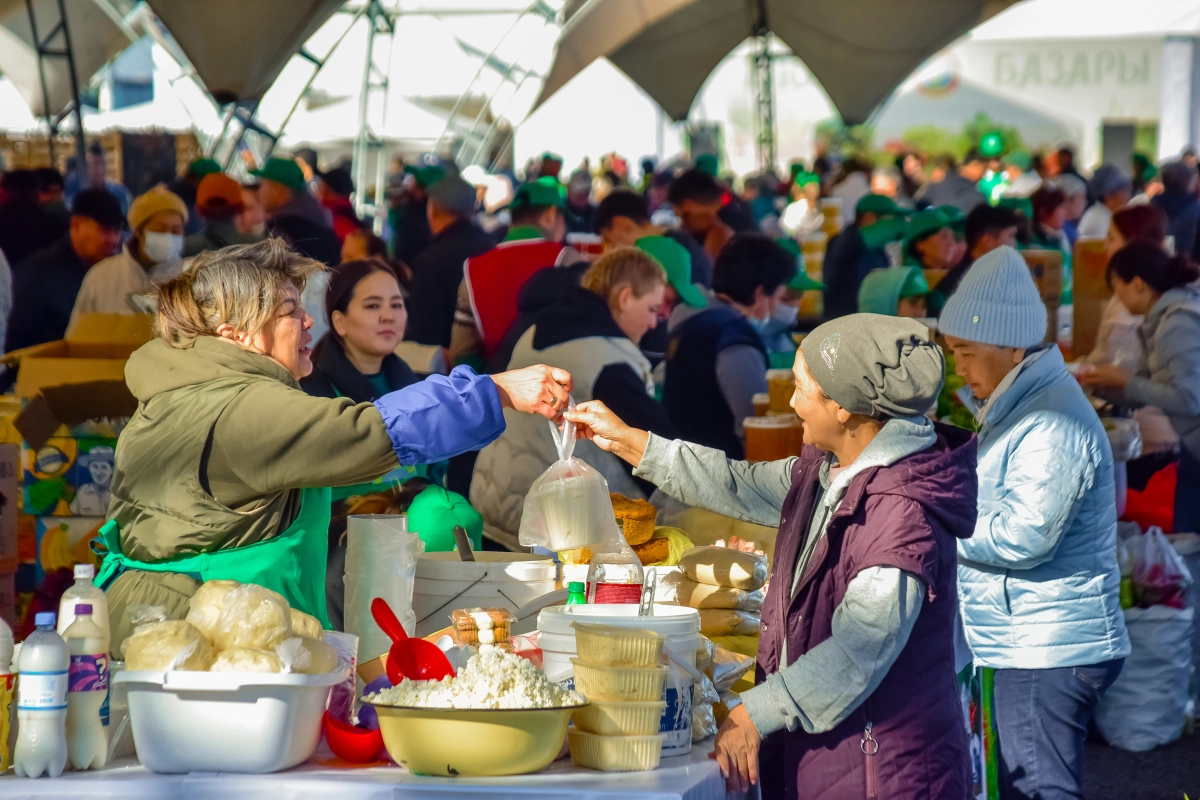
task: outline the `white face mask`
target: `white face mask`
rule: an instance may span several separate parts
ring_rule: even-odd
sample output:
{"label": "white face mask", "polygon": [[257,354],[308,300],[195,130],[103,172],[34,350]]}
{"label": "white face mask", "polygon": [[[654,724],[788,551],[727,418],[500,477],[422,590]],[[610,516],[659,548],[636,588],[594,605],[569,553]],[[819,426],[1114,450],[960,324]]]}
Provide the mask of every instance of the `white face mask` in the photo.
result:
{"label": "white face mask", "polygon": [[156,264],[167,262],[179,258],[183,247],[183,236],[174,234],[149,232],[143,235],[142,250],[147,259]]}

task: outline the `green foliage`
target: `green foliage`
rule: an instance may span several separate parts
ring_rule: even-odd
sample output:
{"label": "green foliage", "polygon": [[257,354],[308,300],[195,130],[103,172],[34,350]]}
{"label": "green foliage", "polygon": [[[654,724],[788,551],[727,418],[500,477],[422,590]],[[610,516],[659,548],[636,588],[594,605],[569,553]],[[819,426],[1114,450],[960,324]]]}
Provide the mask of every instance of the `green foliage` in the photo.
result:
{"label": "green foliage", "polygon": [[985,113],[979,112],[963,126],[962,130],[956,133],[939,126],[929,125],[914,126],[905,131],[902,137],[903,142],[912,149],[925,153],[932,157],[943,155],[950,155],[960,161],[970,149],[978,147],[981,138],[988,133],[998,133],[1004,138],[1005,153],[1026,149],[1019,130],[1014,126],[1001,124],[993,120]]}

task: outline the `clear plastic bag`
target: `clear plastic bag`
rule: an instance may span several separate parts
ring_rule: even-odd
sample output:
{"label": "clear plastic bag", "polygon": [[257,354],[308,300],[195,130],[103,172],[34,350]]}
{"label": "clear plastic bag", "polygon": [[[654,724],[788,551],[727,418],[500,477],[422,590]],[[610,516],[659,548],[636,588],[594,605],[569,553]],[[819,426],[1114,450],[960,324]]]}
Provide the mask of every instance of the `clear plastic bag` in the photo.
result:
{"label": "clear plastic bag", "polygon": [[191,599],[185,620],[196,627],[210,641],[215,638],[218,619],[223,608],[226,596],[232,591],[242,585],[240,582],[231,580],[210,580],[201,585]]}
{"label": "clear plastic bag", "polygon": [[[616,522],[607,482],[601,473],[573,455],[576,439],[574,425],[565,424],[562,431],[551,421],[550,424],[559,459],[535,480],[526,496],[519,531],[519,543],[524,546],[541,546],[557,552],[588,546],[594,551],[617,552],[623,549],[617,545],[625,541]],[[569,400],[568,409],[574,408],[574,401]]]}
{"label": "clear plastic bag", "polygon": [[304,636],[297,636],[287,639],[276,646],[275,653],[281,665],[281,671],[285,673],[308,674],[321,674],[335,670],[338,664],[338,655],[333,647],[321,640]]}
{"label": "clear plastic bag", "polygon": [[126,639],[122,646],[127,671],[174,671],[178,670],[197,671],[207,671],[216,657],[213,648],[196,627],[184,621],[164,620],[139,625],[131,636]]}
{"label": "clear plastic bag", "polygon": [[728,691],[741,677],[754,668],[755,659],[717,646],[713,655],[711,666],[706,672],[713,681],[717,691],[723,693]]}
{"label": "clear plastic bag", "polygon": [[212,641],[219,652],[236,647],[271,650],[280,642],[291,635],[290,605],[280,594],[256,584],[245,584],[225,594],[223,607],[217,619]]}
{"label": "clear plastic bag", "polygon": [[1102,420],[1109,440],[1115,462],[1127,462],[1142,456],[1143,442],[1138,421],[1131,418],[1106,418]]}
{"label": "clear plastic bag", "polygon": [[716,734],[718,728],[714,711],[714,704],[719,702],[720,697],[713,683],[709,678],[705,677],[702,681],[695,684],[693,688],[692,741],[697,742],[703,739]]}
{"label": "clear plastic bag", "polygon": [[1132,559],[1132,571],[1131,575],[1135,605],[1140,608],[1162,605],[1178,609],[1187,608],[1186,588],[1192,583],[1192,577],[1184,562],[1160,528],[1153,526],[1145,534],[1127,539],[1125,545]]}
{"label": "clear plastic bag", "polygon": [[345,574],[345,631],[359,637],[358,662],[363,665],[389,651],[391,640],[377,625],[370,610],[371,601],[378,596],[386,601],[409,634],[414,635],[416,631],[416,617],[412,608],[417,560],[425,549],[418,535],[408,531],[406,517],[398,515],[353,515],[348,517]]}

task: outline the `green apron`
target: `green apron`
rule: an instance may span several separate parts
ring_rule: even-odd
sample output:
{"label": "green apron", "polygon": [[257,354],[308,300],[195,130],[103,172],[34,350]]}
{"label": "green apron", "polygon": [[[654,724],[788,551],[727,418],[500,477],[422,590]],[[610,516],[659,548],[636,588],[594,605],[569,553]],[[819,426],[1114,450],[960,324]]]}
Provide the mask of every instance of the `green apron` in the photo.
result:
{"label": "green apron", "polygon": [[204,581],[219,579],[257,584],[278,592],[295,608],[317,618],[325,629],[332,629],[327,612],[325,586],[330,518],[331,492],[329,488],[302,489],[300,509],[296,519],[279,535],[253,544],[154,563],[143,563],[122,554],[116,522],[111,520],[102,527],[100,533],[107,550],[95,585],[104,589],[126,569],[190,574]]}

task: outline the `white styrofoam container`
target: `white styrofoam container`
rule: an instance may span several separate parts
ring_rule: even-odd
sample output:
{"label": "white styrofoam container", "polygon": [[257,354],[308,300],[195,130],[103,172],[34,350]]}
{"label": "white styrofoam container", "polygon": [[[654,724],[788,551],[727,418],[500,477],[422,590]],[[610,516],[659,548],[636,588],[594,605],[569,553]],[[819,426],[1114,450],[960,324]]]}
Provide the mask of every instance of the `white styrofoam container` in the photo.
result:
{"label": "white styrofoam container", "polygon": [[348,677],[345,668],[318,675],[172,671],[149,671],[121,672],[113,681],[127,688],[130,720],[139,760],[147,769],[159,773],[218,772],[249,773],[271,773],[300,764],[314,754],[320,738],[322,719],[331,687]]}
{"label": "white styrofoam container", "polygon": [[418,558],[412,605],[416,618],[416,636],[426,636],[450,625],[450,613],[455,609],[481,607],[499,607],[513,612],[538,598],[554,591],[558,568],[550,558],[522,553],[481,552],[474,553],[477,561],[463,562],[457,552],[424,553]]}

